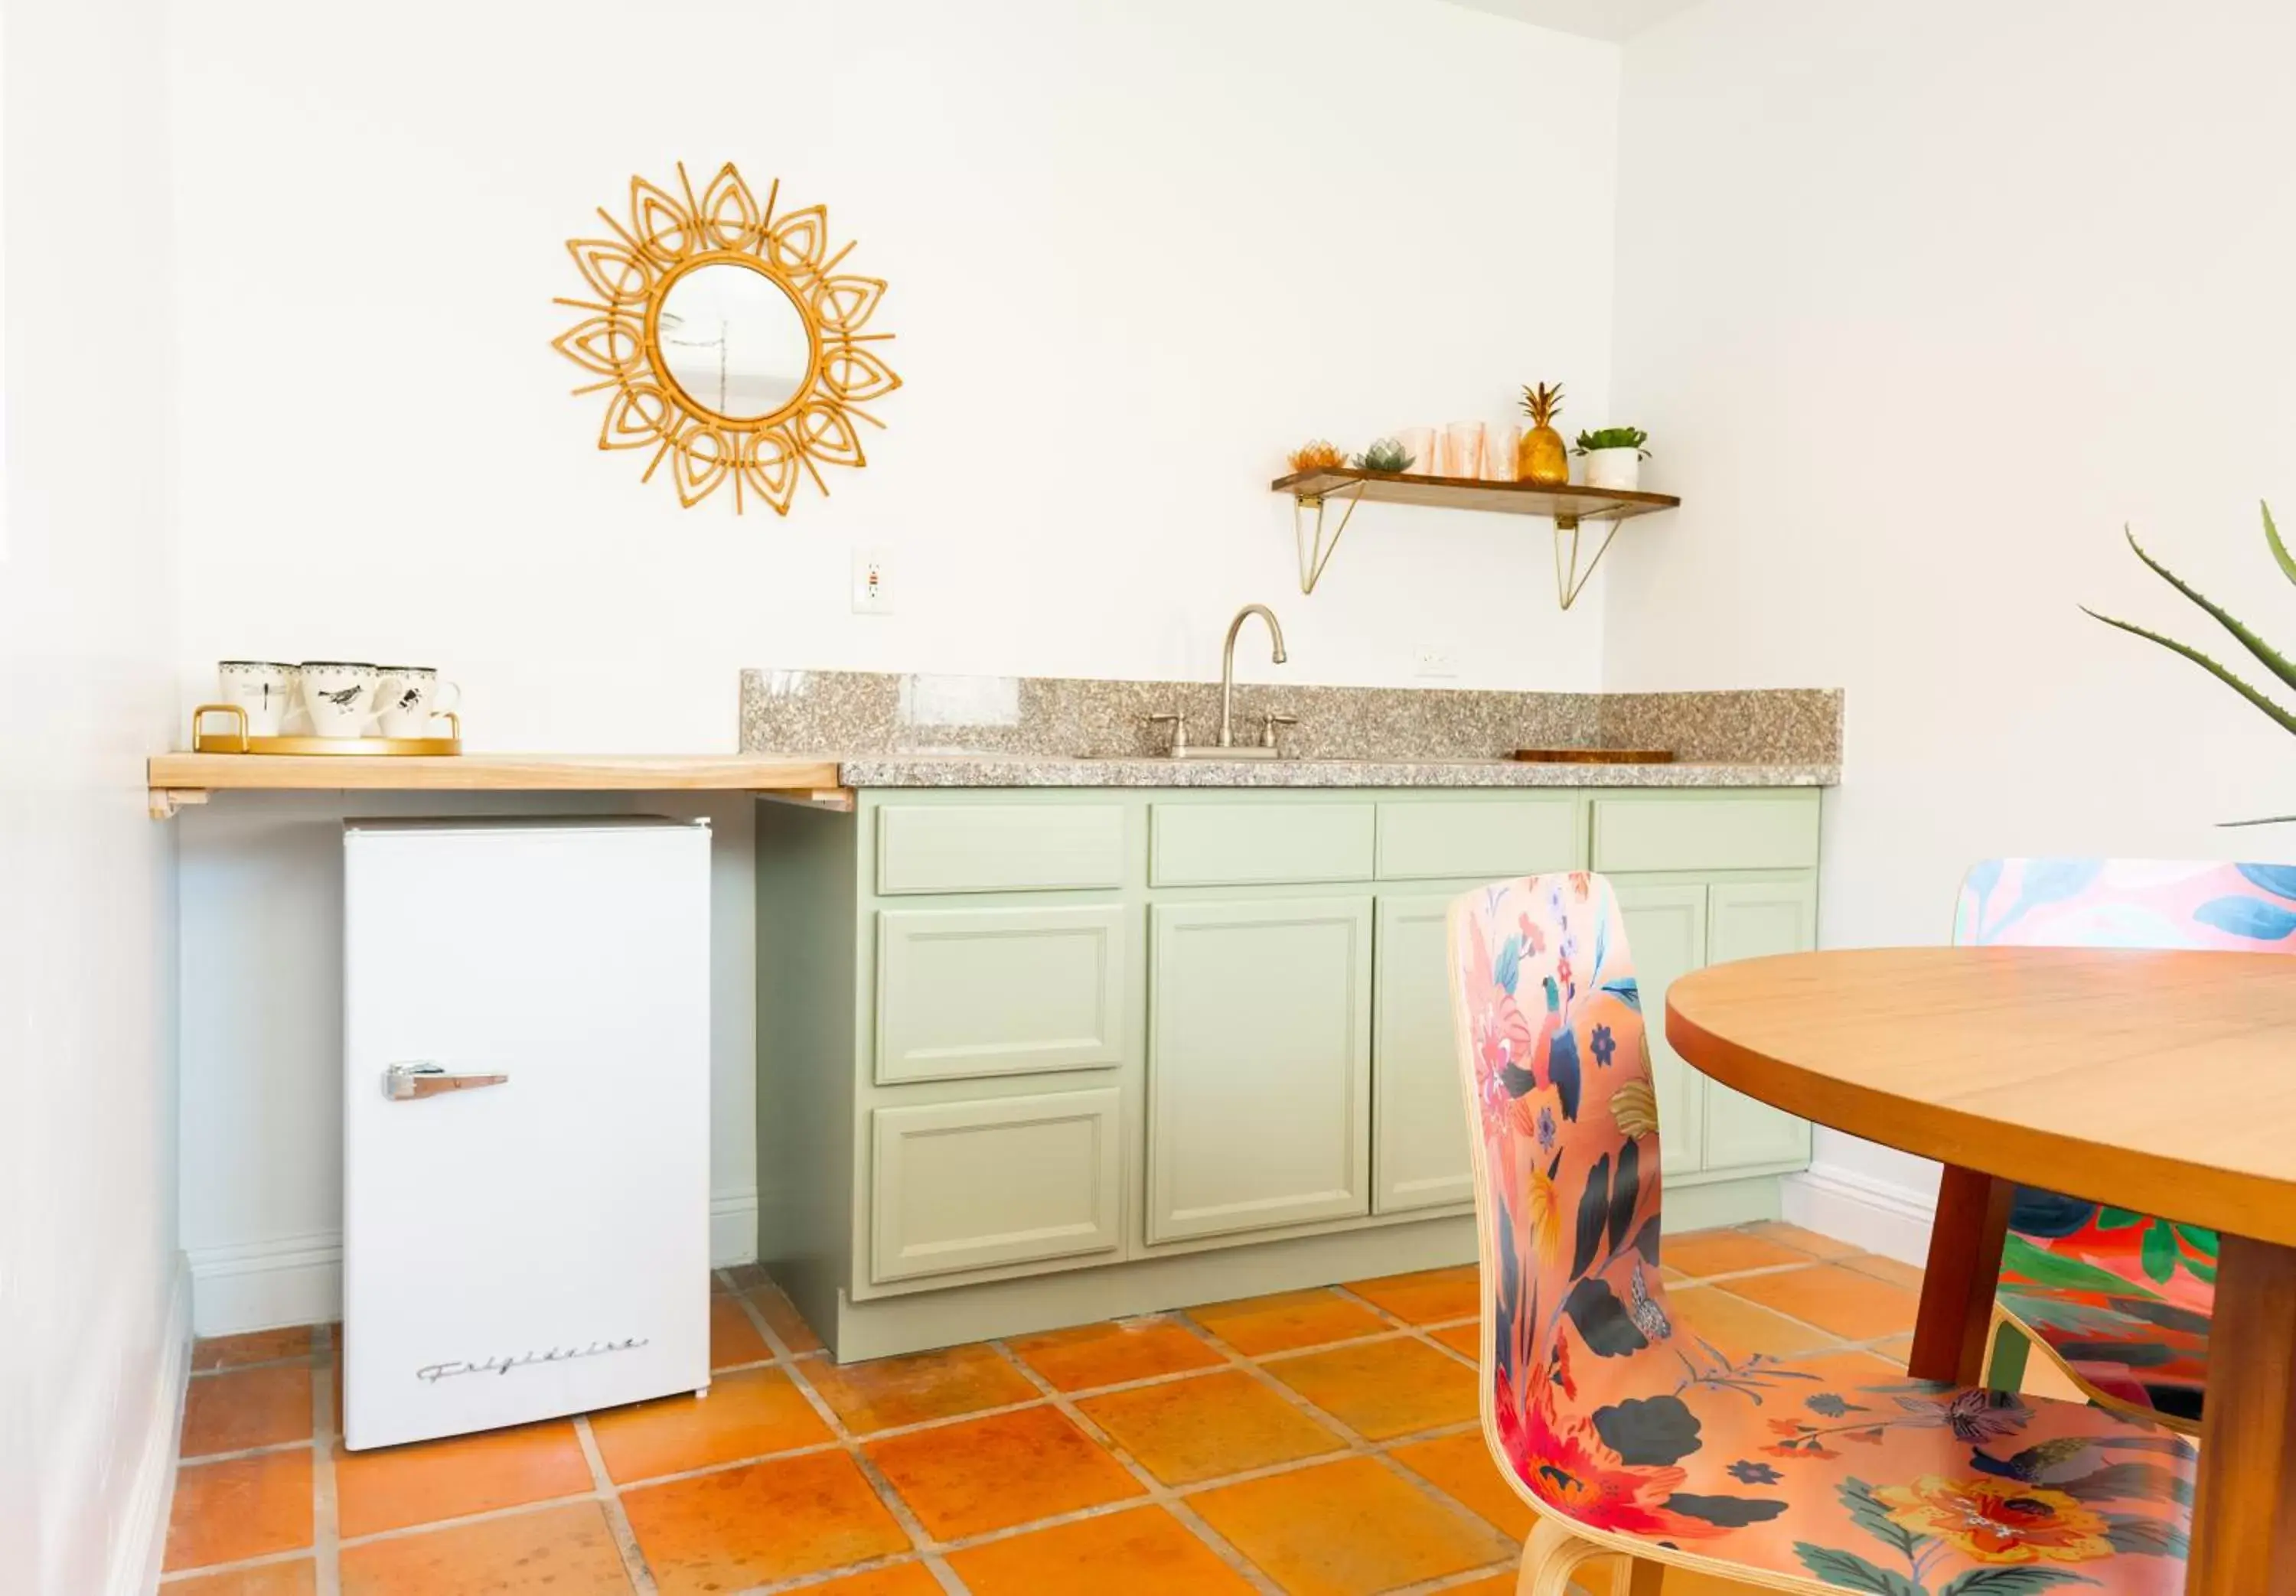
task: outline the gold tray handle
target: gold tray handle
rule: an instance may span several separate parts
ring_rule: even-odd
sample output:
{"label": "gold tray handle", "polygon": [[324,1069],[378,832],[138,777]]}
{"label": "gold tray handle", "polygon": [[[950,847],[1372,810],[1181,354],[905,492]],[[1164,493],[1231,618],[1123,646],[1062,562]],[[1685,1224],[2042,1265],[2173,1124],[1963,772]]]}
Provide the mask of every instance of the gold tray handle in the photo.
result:
{"label": "gold tray handle", "polygon": [[[199,706],[194,709],[193,724],[193,741],[195,751],[245,754],[249,750],[249,723],[246,710],[240,704],[211,703]],[[209,747],[201,728],[204,718],[210,714],[226,715],[235,719],[235,730],[228,735],[231,741],[227,745],[221,736],[215,739],[216,746]]]}

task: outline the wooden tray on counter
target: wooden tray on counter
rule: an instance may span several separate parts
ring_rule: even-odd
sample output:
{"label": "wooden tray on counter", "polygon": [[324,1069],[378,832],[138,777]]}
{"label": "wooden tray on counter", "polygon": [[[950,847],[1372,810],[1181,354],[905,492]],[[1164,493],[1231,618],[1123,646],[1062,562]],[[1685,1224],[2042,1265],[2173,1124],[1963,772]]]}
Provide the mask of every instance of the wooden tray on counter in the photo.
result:
{"label": "wooden tray on counter", "polygon": [[1508,756],[1513,761],[1529,763],[1658,765],[1673,763],[1674,756],[1670,750],[1652,749],[1578,748],[1517,749]]}

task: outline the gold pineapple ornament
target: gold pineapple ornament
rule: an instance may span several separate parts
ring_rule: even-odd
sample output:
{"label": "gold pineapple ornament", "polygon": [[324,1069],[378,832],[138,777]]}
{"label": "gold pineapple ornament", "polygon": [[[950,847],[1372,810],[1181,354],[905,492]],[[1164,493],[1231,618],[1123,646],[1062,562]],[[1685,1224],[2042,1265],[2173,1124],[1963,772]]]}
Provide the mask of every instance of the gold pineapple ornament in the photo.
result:
{"label": "gold pineapple ornament", "polygon": [[1551,387],[1542,381],[1536,389],[1525,386],[1521,407],[1533,425],[1521,438],[1517,453],[1517,477],[1521,480],[1548,487],[1568,484],[1570,474],[1569,458],[1563,438],[1551,423],[1559,415],[1563,392],[1560,386]]}

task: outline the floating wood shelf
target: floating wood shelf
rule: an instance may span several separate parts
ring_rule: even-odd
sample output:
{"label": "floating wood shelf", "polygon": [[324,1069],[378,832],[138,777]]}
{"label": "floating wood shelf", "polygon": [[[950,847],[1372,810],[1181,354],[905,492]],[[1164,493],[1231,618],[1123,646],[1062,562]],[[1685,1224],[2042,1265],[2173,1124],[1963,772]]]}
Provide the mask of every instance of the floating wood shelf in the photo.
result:
{"label": "floating wood shelf", "polygon": [[836,761],[755,756],[612,756],[466,755],[442,757],[281,756],[179,753],[152,757],[146,766],[151,814],[166,819],[184,805],[203,803],[217,790],[507,791],[745,790],[825,807],[850,808],[851,794],[840,787]]}
{"label": "floating wood shelf", "polygon": [[[1292,473],[1273,481],[1271,490],[1293,496],[1302,593],[1312,593],[1357,504],[1365,501],[1513,513],[1550,519],[1554,524],[1558,595],[1563,609],[1569,610],[1605,552],[1619,524],[1630,518],[1679,507],[1678,496],[1655,493],[1336,469]],[[1611,528],[1582,570],[1578,567],[1580,522],[1587,520],[1609,522]],[[1347,507],[1327,543],[1324,535],[1324,509],[1327,498],[1343,498]],[[1305,512],[1315,512],[1312,536],[1306,525]]]}

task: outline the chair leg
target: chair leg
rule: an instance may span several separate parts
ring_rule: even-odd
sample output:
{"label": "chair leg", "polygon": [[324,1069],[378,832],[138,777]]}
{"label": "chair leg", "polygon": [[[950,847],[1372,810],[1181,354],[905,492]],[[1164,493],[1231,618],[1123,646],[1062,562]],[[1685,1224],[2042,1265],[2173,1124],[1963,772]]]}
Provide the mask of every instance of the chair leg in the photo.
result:
{"label": "chair leg", "polygon": [[1556,1520],[1542,1516],[1526,1542],[1516,1588],[1517,1596],[1569,1596],[1571,1575],[1585,1562],[1608,1554],[1599,1546],[1577,1535]]}
{"label": "chair leg", "polygon": [[1992,1391],[2014,1393],[2021,1389],[2025,1377],[2031,1344],[2017,1327],[2005,1319],[1997,1319],[1988,1366],[1987,1387]]}

